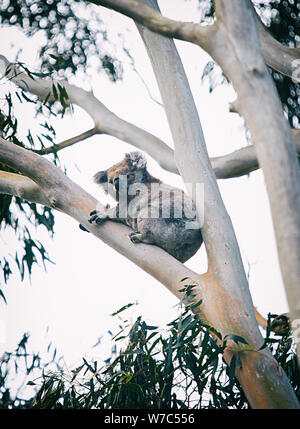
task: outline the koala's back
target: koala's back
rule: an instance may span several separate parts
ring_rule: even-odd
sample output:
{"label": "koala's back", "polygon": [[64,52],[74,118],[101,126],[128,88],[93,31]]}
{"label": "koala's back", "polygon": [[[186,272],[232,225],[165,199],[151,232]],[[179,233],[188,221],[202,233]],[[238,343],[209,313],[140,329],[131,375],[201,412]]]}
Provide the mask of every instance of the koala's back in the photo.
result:
{"label": "koala's back", "polygon": [[185,222],[180,219],[175,219],[171,220],[162,218],[154,219],[149,218],[147,219],[138,219],[138,226],[137,230],[146,236],[150,243],[157,245],[182,262],[184,262],[191,258],[197,251],[200,247],[203,241],[200,229],[186,229]]}
{"label": "koala's back", "polygon": [[148,193],[138,199],[134,217],[128,216],[128,224],[135,230],[139,232],[143,235],[145,241],[152,243],[162,248],[177,259],[184,262],[192,257],[197,251],[203,242],[201,232],[195,217],[196,212],[191,198],[180,189],[172,187],[161,182],[158,186],[154,187],[148,184]]}

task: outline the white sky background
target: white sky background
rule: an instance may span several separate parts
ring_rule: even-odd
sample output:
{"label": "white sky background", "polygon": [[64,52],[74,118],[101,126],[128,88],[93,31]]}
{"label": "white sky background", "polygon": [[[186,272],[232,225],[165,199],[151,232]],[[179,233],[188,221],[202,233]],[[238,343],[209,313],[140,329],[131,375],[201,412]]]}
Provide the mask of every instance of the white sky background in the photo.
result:
{"label": "white sky background", "polygon": [[[177,300],[166,288],[125,258],[90,234],[82,232],[74,220],[61,213],[55,213],[55,235],[52,241],[41,227],[37,235],[46,248],[55,265],[47,264],[47,273],[40,267],[34,266],[31,282],[26,278],[22,284],[17,273],[10,280],[4,291],[9,304],[0,303],[0,352],[12,350],[25,332],[30,332],[32,349],[39,351],[51,341],[56,347],[59,355],[63,355],[68,366],[78,365],[82,356],[97,359],[105,358],[109,354],[110,346],[91,348],[99,337],[105,335],[109,329],[117,331],[117,319],[109,315],[130,301],[139,303],[123,315],[134,321],[139,314],[150,324],[163,326],[175,317]],[[233,223],[247,272],[250,264],[249,281],[254,304],[263,315],[288,311],[285,295],[280,274],[271,218],[262,172],[257,170],[248,177],[218,181],[225,204]],[[234,98],[234,91],[229,87],[220,87],[210,94],[207,83],[202,84],[200,79],[204,66],[209,58],[199,47],[185,42],[176,41],[192,90],[199,113],[210,156],[222,155],[246,145],[243,121],[235,114],[229,113],[228,105]],[[146,87],[137,75],[128,65],[124,64],[124,80],[113,85],[103,74],[94,75],[92,86],[94,94],[111,110],[122,118],[156,135],[173,147],[172,141],[163,109],[150,99]],[[103,195],[92,181],[92,176],[96,171],[103,170],[122,159],[125,153],[137,149],[110,136],[96,136],[60,152],[61,165],[66,165],[69,177],[96,197],[103,199]],[[102,19],[107,20],[111,34],[124,33],[127,46],[135,60],[136,68],[142,76],[155,99],[160,100],[159,93],[145,49],[131,20],[118,14],[102,8]],[[0,52],[13,61],[18,50],[23,47],[21,58],[30,69],[34,69],[37,54],[33,48],[38,42],[39,35],[28,41],[19,31],[10,28],[0,29]],[[51,121],[57,133],[57,143],[93,127],[93,122],[82,109],[75,107],[74,115]],[[180,0],[159,0],[161,9],[166,16],[182,20],[195,20],[199,15],[195,1],[187,2]],[[147,155],[150,173],[171,184],[183,187],[181,179],[175,175],[164,171]],[[204,246],[186,265],[198,272],[204,272],[206,265]],[[5,246],[5,251],[15,255],[15,242],[10,235],[1,232],[0,246]],[[27,128],[35,124],[30,110],[24,105],[22,118]],[[0,86],[1,98],[6,88]]]}

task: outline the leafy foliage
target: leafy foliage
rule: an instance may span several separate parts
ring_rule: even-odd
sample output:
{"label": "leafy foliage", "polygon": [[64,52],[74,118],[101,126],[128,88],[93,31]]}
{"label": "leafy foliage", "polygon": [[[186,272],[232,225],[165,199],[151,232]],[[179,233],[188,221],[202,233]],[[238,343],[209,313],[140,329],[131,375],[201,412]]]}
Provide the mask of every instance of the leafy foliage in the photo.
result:
{"label": "leafy foliage", "polygon": [[[243,343],[244,339],[235,335],[230,335],[217,343],[218,334],[211,328],[203,323],[186,308],[176,319],[169,323],[167,331],[162,331],[158,326],[150,326],[139,316],[133,325],[122,319],[119,332],[112,337],[113,345],[111,356],[100,365],[97,361],[89,362],[84,358],[82,364],[71,371],[62,368],[60,361],[55,360],[55,349],[52,358],[43,362],[40,356],[28,353],[26,346],[29,337],[25,335],[14,353],[5,353],[2,358],[0,377],[0,408],[37,408],[58,409],[62,408],[87,409],[95,408],[108,409],[228,409],[251,408],[239,384],[234,375],[236,366],[241,365],[237,354],[228,366],[223,362],[222,353],[228,339]],[[264,347],[269,346],[275,357],[285,370],[299,399],[300,399],[300,377],[295,348],[290,335],[275,338],[268,330]],[[29,399],[22,399],[20,387],[14,395],[9,385],[10,373],[14,368],[16,372],[20,366],[26,374],[22,387],[27,382],[26,390],[30,389]],[[133,304],[128,304],[114,314],[119,317],[120,313]],[[117,348],[120,343],[126,347]]]}
{"label": "leafy foliage", "polygon": [[107,39],[107,32],[104,24],[94,6],[78,0],[69,1],[65,0],[56,1],[50,0],[5,0],[0,7],[0,24],[5,25],[11,25],[18,26],[27,36],[31,36],[38,32],[42,32],[44,36],[40,52],[42,72],[57,71],[59,76],[68,78],[80,70],[86,72],[91,64],[98,60],[98,69],[104,71],[112,81],[116,81],[122,77],[122,64],[111,53],[110,45]]}
{"label": "leafy foliage", "polygon": [[268,314],[268,320],[265,339],[263,347],[269,347],[273,355],[278,362],[286,373],[289,379],[297,397],[300,402],[300,370],[299,361],[297,355],[296,346],[293,340],[290,330],[285,330],[284,335],[278,336],[274,338],[271,331],[272,321],[278,317],[278,315]]}
{"label": "leafy foliage", "polygon": [[[117,335],[113,337],[115,344],[127,342],[126,348],[118,353],[114,347],[111,357],[107,359],[104,366],[99,367],[97,362],[87,362],[84,358],[82,365],[74,369],[70,377],[60,371],[48,373],[44,372],[40,377],[30,381],[30,385],[39,387],[31,401],[26,401],[16,398],[16,407],[51,408],[120,408],[134,409],[139,408],[161,409],[182,408],[202,408],[246,407],[246,401],[243,394],[236,390],[236,381],[226,373],[225,365],[221,365],[220,355],[222,349],[211,336],[208,328],[203,326],[200,321],[186,311],[169,324],[168,332],[163,334],[157,326],[150,326],[139,316],[133,325],[129,326],[126,319]],[[5,354],[5,364],[6,372],[2,374],[2,408],[15,407],[9,388],[4,383],[8,375],[9,359],[25,358],[26,353],[19,354],[20,344],[15,354]],[[30,376],[33,365],[28,368],[28,363],[25,368]],[[27,362],[32,361],[27,354]],[[23,343],[23,350],[27,339]]]}
{"label": "leafy foliage", "polygon": [[[35,374],[40,374],[50,368],[57,371],[63,371],[60,364],[61,358],[57,358],[57,353],[55,348],[50,342],[42,360],[39,354],[33,353],[29,353],[27,347],[28,346],[29,334],[25,333],[16,348],[15,352],[5,352],[0,358],[0,409],[19,408],[31,408],[34,404],[34,392],[33,388],[28,387],[36,385],[27,379]],[[23,397],[20,393],[27,383],[26,392],[27,399]],[[10,383],[15,387],[8,387]]]}

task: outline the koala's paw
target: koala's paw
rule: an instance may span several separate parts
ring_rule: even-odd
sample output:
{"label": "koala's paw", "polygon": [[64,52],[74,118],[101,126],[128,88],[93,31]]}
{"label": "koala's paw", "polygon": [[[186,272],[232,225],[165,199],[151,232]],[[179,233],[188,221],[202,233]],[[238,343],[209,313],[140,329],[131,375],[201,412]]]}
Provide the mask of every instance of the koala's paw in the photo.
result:
{"label": "koala's paw", "polygon": [[129,234],[129,236],[130,240],[134,243],[141,243],[142,241],[142,234],[138,232],[133,232]]}
{"label": "koala's paw", "polygon": [[271,323],[271,330],[275,332],[278,335],[283,336],[287,335],[290,331],[290,320],[287,314],[281,314],[283,315],[279,315],[274,318]]}
{"label": "koala's paw", "polygon": [[89,221],[91,224],[95,224],[99,225],[103,223],[107,218],[107,216],[106,214],[102,212],[97,210],[92,210],[94,211],[90,212],[90,217]]}

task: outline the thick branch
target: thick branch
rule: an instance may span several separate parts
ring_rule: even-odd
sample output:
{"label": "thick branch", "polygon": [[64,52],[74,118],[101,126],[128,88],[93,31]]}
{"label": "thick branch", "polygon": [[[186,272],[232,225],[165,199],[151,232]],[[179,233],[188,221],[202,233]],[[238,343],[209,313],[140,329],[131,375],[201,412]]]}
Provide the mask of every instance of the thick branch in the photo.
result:
{"label": "thick branch", "polygon": [[[249,145],[233,152],[222,156],[216,157],[210,159],[215,174],[218,179],[225,179],[229,178],[238,177],[248,174],[260,168],[257,157],[254,145]],[[300,155],[300,130],[293,130],[294,137],[296,147],[299,157]]]}
{"label": "thick branch", "polygon": [[47,196],[39,185],[27,177],[25,176],[0,170],[0,193],[8,194],[22,198],[31,202],[38,203],[42,204],[50,207],[51,203]]}
{"label": "thick branch", "polygon": [[215,30],[214,25],[206,26],[190,22],[186,22],[176,21],[165,17],[159,12],[153,9],[147,5],[143,4],[136,0],[88,0],[92,3],[106,7],[107,7],[121,13],[133,19],[138,23],[164,36],[192,42],[200,45],[203,49],[208,50],[210,45],[212,42]]}
{"label": "thick branch", "polygon": [[[217,32],[218,23],[207,26],[188,22],[175,21],[163,16],[158,12],[145,5],[140,5],[137,0],[88,0],[91,2],[114,10],[134,19],[136,22],[164,36],[192,42],[198,45],[212,56],[215,35]],[[293,66],[293,61],[300,58],[300,48],[290,48],[281,44],[273,38],[261,21],[257,15],[259,34],[262,51],[265,61],[269,66],[290,77],[295,69]],[[251,0],[246,0],[252,6]]]}

